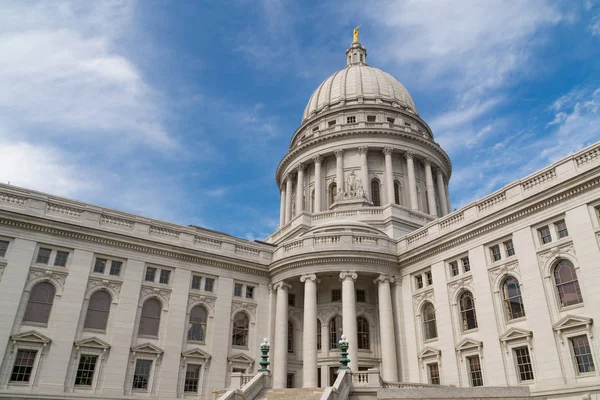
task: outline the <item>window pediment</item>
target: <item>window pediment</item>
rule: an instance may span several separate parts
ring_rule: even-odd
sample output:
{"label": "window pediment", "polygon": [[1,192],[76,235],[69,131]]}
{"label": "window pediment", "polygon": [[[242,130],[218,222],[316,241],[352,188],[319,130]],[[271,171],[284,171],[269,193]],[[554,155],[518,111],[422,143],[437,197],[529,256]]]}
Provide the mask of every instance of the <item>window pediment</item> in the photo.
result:
{"label": "window pediment", "polygon": [[205,352],[199,348],[195,348],[184,352],[182,352],[182,357],[187,358],[193,358],[198,359],[207,360],[211,358],[211,355]]}
{"label": "window pediment", "polygon": [[230,356],[228,359],[229,362],[250,364],[255,362],[256,361],[252,358],[243,353],[237,353],[237,354]]}
{"label": "window pediment", "polygon": [[505,343],[510,341],[523,339],[528,340],[532,337],[533,333],[531,331],[513,327],[504,332],[500,337],[500,341]]}
{"label": "window pediment", "polygon": [[131,348],[131,351],[135,353],[144,353],[148,354],[161,355],[164,351],[151,343],[145,343],[138,345]]}
{"label": "window pediment", "polygon": [[74,342],[74,345],[78,348],[90,348],[106,350],[110,348],[110,344],[107,343],[96,337],[92,337],[84,339]]}
{"label": "window pediment", "polygon": [[432,357],[438,357],[441,355],[441,351],[439,349],[435,349],[430,347],[425,347],[419,354],[419,358],[422,359]]}
{"label": "window pediment", "polygon": [[459,342],[456,346],[456,350],[459,354],[459,356],[464,351],[473,350],[477,350],[478,353],[481,358],[483,358],[483,354],[482,349],[483,343],[480,341],[474,339],[466,338]]}
{"label": "window pediment", "polygon": [[562,318],[553,325],[553,329],[560,335],[566,331],[573,329],[578,329],[584,328],[588,330],[591,337],[593,337],[591,327],[593,323],[593,319],[588,317],[584,317],[572,315],[569,314]]}
{"label": "window pediment", "polygon": [[29,331],[17,334],[11,336],[11,341],[14,343],[21,342],[32,343],[36,343],[46,345],[51,343],[51,339],[44,335],[36,331],[32,330],[33,331]]}

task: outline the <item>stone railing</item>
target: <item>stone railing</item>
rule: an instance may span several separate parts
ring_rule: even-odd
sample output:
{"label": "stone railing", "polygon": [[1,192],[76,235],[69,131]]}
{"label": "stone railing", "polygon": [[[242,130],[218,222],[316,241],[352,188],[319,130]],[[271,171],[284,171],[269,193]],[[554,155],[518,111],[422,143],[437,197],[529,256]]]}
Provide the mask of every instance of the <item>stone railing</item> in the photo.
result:
{"label": "stone railing", "polygon": [[353,387],[376,387],[378,388],[382,387],[382,381],[378,369],[370,369],[366,371],[352,372],[352,381]]}
{"label": "stone railing", "polygon": [[314,244],[317,245],[336,244],[340,242],[340,235],[330,235],[326,236],[316,237],[314,239]]}
{"label": "stone railing", "polygon": [[439,388],[442,386],[438,385],[420,383],[398,382],[383,382],[382,387],[386,389],[395,389],[418,388],[426,388],[428,387]]}
{"label": "stone railing", "polygon": [[113,227],[122,228],[130,230],[134,228],[134,221],[130,219],[121,218],[103,214],[101,216],[100,223],[101,225]]}
{"label": "stone railing", "polygon": [[[249,380],[239,388],[239,386],[231,388],[221,396],[217,400],[254,400],[263,389],[270,387],[270,376],[269,372],[259,372],[253,376],[249,376]],[[242,374],[237,374],[241,376],[238,378],[241,386],[242,378],[246,377]],[[232,373],[232,387],[233,385],[234,375]]]}
{"label": "stone railing", "polygon": [[339,370],[338,374],[333,386],[327,387],[324,392],[320,399],[321,400],[344,400],[348,399],[350,392],[352,388],[352,383],[351,372],[348,370]]}

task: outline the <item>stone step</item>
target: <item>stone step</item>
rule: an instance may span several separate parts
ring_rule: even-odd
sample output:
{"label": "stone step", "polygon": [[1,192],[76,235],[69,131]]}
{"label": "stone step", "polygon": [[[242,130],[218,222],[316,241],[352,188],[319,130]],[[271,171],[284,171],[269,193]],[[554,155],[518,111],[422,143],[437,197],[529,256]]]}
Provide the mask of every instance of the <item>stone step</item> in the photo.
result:
{"label": "stone step", "polygon": [[291,389],[270,389],[262,392],[254,399],[259,400],[293,400],[297,399],[302,400],[319,400],[324,392],[324,389],[314,388],[295,388]]}

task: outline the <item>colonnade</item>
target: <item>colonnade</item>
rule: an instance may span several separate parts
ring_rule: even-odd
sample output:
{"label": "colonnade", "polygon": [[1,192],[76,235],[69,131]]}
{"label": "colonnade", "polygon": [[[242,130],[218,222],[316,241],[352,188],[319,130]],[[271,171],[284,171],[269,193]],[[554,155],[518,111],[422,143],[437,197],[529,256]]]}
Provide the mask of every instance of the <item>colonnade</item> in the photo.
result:
{"label": "colonnade", "polygon": [[[300,276],[300,281],[304,283],[303,345],[302,349],[303,373],[303,387],[318,387],[317,369],[318,367],[317,348],[317,287],[319,280],[314,273]],[[378,288],[379,327],[381,347],[381,373],[384,380],[394,382],[398,382],[398,375],[391,289],[390,285],[394,282],[394,278],[387,275],[379,275],[374,282]],[[276,291],[276,302],[274,355],[272,368],[274,388],[286,388],[288,348],[287,350],[288,326],[288,293],[291,286],[283,281],[273,286]],[[358,371],[358,338],[355,282],[358,277],[357,273],[352,271],[340,272],[339,277],[342,282],[342,310],[343,332],[350,343],[348,351],[350,360],[349,366],[352,371]]]}
{"label": "colonnade", "polygon": [[[449,213],[450,203],[447,197],[447,183],[441,168],[434,165],[430,159],[424,158],[427,201],[429,212],[434,217],[443,216]],[[293,216],[292,211],[293,184],[294,174],[290,171],[281,182],[280,228],[290,222]],[[410,208],[414,210],[419,210],[414,160],[415,154],[409,151],[402,153],[406,163]],[[395,198],[394,187],[393,158],[394,148],[385,146],[382,150],[384,157],[384,179],[388,203],[394,203]],[[324,184],[324,178],[322,172],[323,155],[317,155],[313,159],[315,175],[314,196],[314,208],[312,212],[322,212],[322,191]],[[296,183],[296,214],[305,210],[304,189],[309,186],[305,181],[305,170],[307,166],[305,163],[300,163],[294,167]],[[371,194],[371,183],[369,178],[368,159],[369,147],[360,145],[357,149],[360,156],[360,175],[363,185],[363,189],[370,200]],[[344,167],[344,149],[338,149],[333,152],[336,159],[336,178],[337,192],[342,194],[345,190]],[[435,195],[436,191],[439,197],[440,208],[438,212]],[[434,174],[433,167],[435,167],[437,186],[434,182]]]}

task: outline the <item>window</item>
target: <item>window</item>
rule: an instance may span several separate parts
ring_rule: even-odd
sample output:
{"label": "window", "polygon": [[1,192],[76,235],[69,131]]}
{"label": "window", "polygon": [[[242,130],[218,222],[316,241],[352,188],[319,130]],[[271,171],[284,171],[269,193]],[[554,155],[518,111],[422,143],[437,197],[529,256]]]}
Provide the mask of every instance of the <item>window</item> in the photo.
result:
{"label": "window", "polygon": [[0,241],[0,257],[4,258],[6,254],[8,248],[9,242],[7,241]]}
{"label": "window", "polygon": [[296,374],[291,373],[287,373],[286,378],[286,388],[293,388],[294,386],[294,375]]}
{"label": "window", "polygon": [[36,263],[47,264],[48,264],[52,250],[47,248],[40,248],[37,256]]}
{"label": "window", "polygon": [[249,319],[247,315],[242,312],[238,312],[234,318],[233,324],[232,345],[237,346],[248,347],[249,323]]}
{"label": "window", "polygon": [[112,260],[110,269],[109,274],[113,276],[120,276],[121,268],[122,270],[122,264],[124,264],[120,261]]}
{"label": "window", "polygon": [[388,116],[387,121],[388,123],[393,124],[395,123],[395,118],[389,117]]}
{"label": "window", "polygon": [[98,357],[99,356],[93,355],[81,355],[79,362],[75,380],[75,386],[92,386],[93,378]]}
{"label": "window", "polygon": [[342,317],[338,315],[332,318],[329,323],[329,332],[330,338],[329,349],[335,349],[339,348],[339,341],[341,338],[343,326],[342,323]]}
{"label": "window", "polygon": [[159,300],[155,298],[149,298],[143,304],[139,326],[138,335],[158,336],[159,331],[161,314],[162,310],[162,306]]}
{"label": "window", "polygon": [[94,272],[97,273],[104,274],[107,261],[106,259],[98,258],[97,258],[95,262],[94,268]]}
{"label": "window", "polygon": [[501,260],[501,254],[499,245],[493,245],[495,246],[491,246],[490,249],[492,260],[494,262]]}
{"label": "window", "polygon": [[415,284],[417,289],[420,289],[424,287],[423,281],[423,277],[421,275],[417,275],[416,277],[415,275]]}
{"label": "window", "polygon": [[509,277],[503,282],[502,289],[506,313],[508,320],[511,320],[524,317],[525,313],[523,302],[521,294],[519,282],[515,277]]}
{"label": "window", "polygon": [[335,289],[331,290],[331,301],[333,302],[340,301],[342,300],[341,291],[340,289]]}
{"label": "window", "polygon": [[518,372],[518,377],[520,382],[533,380],[534,376],[528,346],[520,347],[514,349],[514,354],[517,366]]}
{"label": "window", "polygon": [[154,282],[156,274],[157,269],[152,267],[147,267],[145,277],[145,281]]}
{"label": "window", "polygon": [[514,245],[513,244],[512,240],[507,240],[509,241],[504,242],[504,244],[507,256],[510,257],[515,255]]}
{"label": "window", "polygon": [[470,356],[466,358],[468,363],[469,373],[471,386],[475,387],[479,386],[483,386],[483,380],[482,376],[480,360],[478,355],[473,355],[475,356]]}
{"label": "window", "polygon": [[457,261],[452,261],[454,262],[450,262],[450,266],[451,274],[452,277],[456,276],[459,274],[459,270],[458,263]]}
{"label": "window", "polygon": [[234,296],[239,297],[243,296],[242,295],[243,288],[243,284],[236,283],[234,286]]}
{"label": "window", "polygon": [[367,116],[367,122],[376,122],[376,116],[372,116],[371,115]]}
{"label": "window", "polygon": [[293,324],[289,321],[288,322],[288,336],[287,341],[288,339],[287,346],[287,352],[289,353],[293,353],[294,351],[294,328]]}
{"label": "window", "polygon": [[362,303],[366,302],[366,292],[363,290],[356,290],[356,301],[358,302],[362,302]]}
{"label": "window", "polygon": [[321,323],[317,318],[317,350],[321,350],[322,346],[322,330]]}
{"label": "window", "polygon": [[16,356],[10,380],[12,382],[29,382],[31,376],[37,353],[37,350],[31,350],[19,349]]}
{"label": "window", "polygon": [[332,183],[330,186],[330,204],[331,206],[334,202],[335,203],[337,195],[337,187],[336,183]]}
{"label": "window", "polygon": [[152,366],[152,360],[141,359],[137,359],[133,378],[132,389],[137,390],[147,390],[149,382],[150,374]]}
{"label": "window", "polygon": [[170,275],[171,271],[162,269],[160,272],[160,276],[159,283],[163,284],[167,284],[169,283]]}
{"label": "window", "polygon": [[476,314],[473,296],[470,291],[466,291],[461,294],[459,302],[460,303],[460,307],[462,323],[462,331],[466,331],[477,328],[477,323]]}
{"label": "window", "polygon": [[366,318],[362,317],[357,317],[357,337],[358,349],[362,349],[369,350],[370,348],[370,336],[369,323]]}
{"label": "window", "polygon": [[55,266],[65,267],[68,259],[69,253],[64,251],[57,251],[55,258],[54,265]]}
{"label": "window", "polygon": [[192,278],[192,283],[191,285],[192,289],[200,290],[201,288],[201,284],[202,278],[201,276],[193,275]]}
{"label": "window", "polygon": [[561,307],[565,307],[577,304],[584,302],[583,301],[575,269],[572,263],[567,260],[560,260],[554,268],[554,277]]}
{"label": "window", "polygon": [[84,324],[84,328],[102,330],[106,330],[111,302],[111,296],[106,290],[99,290],[91,294]]}
{"label": "window", "polygon": [[317,133],[319,131],[319,127],[317,126],[318,127],[314,127],[312,130],[313,133]]}
{"label": "window", "polygon": [[371,181],[371,195],[372,201],[374,206],[381,206],[380,189],[380,185],[379,180],[375,179]]}
{"label": "window", "polygon": [[204,290],[208,292],[212,292],[214,287],[214,281],[216,281],[212,278],[205,278],[205,288]]}
{"label": "window", "polygon": [[187,364],[186,368],[186,372],[184,386],[184,392],[189,393],[198,393],[198,386],[199,382],[200,372],[201,365],[197,364]]}
{"label": "window", "polygon": [[434,384],[439,385],[440,383],[439,367],[438,363],[430,363],[432,364],[427,364],[428,369],[429,381],[430,384]]}
{"label": "window", "polygon": [[564,220],[561,220],[554,223],[557,233],[558,238],[560,239],[565,237],[569,235],[566,224]]}
{"label": "window", "polygon": [[411,127],[409,126],[411,126],[410,122],[405,121],[405,126]]}
{"label": "window", "polygon": [[466,273],[470,271],[470,261],[468,257],[464,257],[460,259],[463,267],[463,271]]}
{"label": "window", "polygon": [[426,282],[428,286],[432,285],[433,283],[432,275],[431,271],[426,271],[425,274]]}
{"label": "window", "polygon": [[292,307],[295,307],[295,294],[291,293],[288,293],[288,305]]}
{"label": "window", "polygon": [[395,204],[399,205],[401,204],[400,199],[400,186],[398,182],[396,180],[394,183],[394,196]]}
{"label": "window", "polygon": [[202,305],[198,305],[191,309],[188,330],[188,340],[195,341],[204,342],[206,333],[207,323],[207,311]]}
{"label": "window", "polygon": [[422,315],[423,317],[423,332],[425,340],[429,340],[432,339],[437,338],[438,334],[437,335],[436,319],[434,306],[430,303],[426,303],[423,307]]}
{"label": "window", "polygon": [[27,305],[27,308],[23,320],[25,322],[32,322],[36,323],[47,324],[48,322],[55,294],[55,288],[50,282],[40,282],[33,286],[31,290]]}
{"label": "window", "polygon": [[348,124],[355,123],[356,121],[356,117],[354,116],[349,116],[351,117],[347,117],[347,122]]}
{"label": "window", "polygon": [[573,337],[569,339],[571,344],[572,349],[577,372],[580,374],[591,373],[595,371],[594,363],[588,339],[586,334],[581,336]]}
{"label": "window", "polygon": [[254,297],[254,287],[252,286],[246,286],[246,298],[249,299],[253,299]]}
{"label": "window", "polygon": [[539,238],[542,245],[549,243],[552,241],[550,230],[548,226],[545,226],[538,229]]}
{"label": "window", "polygon": [[336,121],[334,120],[328,122],[328,127],[332,127],[336,125]]}

